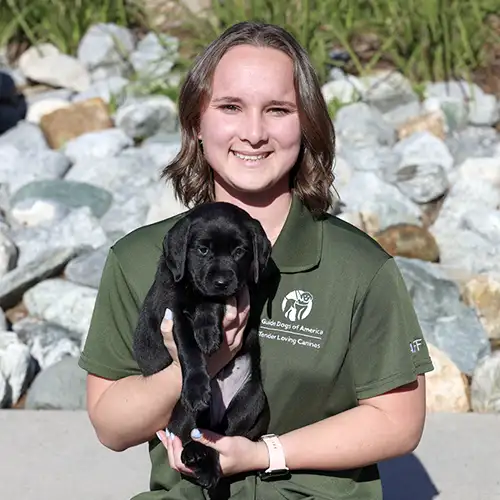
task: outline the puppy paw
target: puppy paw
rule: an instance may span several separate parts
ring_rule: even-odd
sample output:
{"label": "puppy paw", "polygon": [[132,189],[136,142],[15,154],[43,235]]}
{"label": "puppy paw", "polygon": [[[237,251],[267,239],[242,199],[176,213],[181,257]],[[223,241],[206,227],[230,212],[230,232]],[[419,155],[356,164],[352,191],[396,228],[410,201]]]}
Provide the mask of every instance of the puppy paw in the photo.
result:
{"label": "puppy paw", "polygon": [[222,474],[221,472],[218,452],[212,448],[207,447],[200,443],[193,441],[189,441],[184,447],[181,456],[181,460],[185,465],[193,470],[197,479],[198,484],[202,487],[208,489],[212,488],[216,486]]}
{"label": "puppy paw", "polygon": [[201,326],[195,325],[194,331],[194,335],[199,348],[203,354],[207,355],[211,355],[219,349],[221,345],[221,335],[219,331],[214,326],[202,325]]}
{"label": "puppy paw", "polygon": [[210,380],[208,376],[201,374],[197,374],[186,377],[183,385],[182,398],[183,403],[187,410],[192,413],[196,413],[204,410],[209,407],[211,400],[211,393]]}

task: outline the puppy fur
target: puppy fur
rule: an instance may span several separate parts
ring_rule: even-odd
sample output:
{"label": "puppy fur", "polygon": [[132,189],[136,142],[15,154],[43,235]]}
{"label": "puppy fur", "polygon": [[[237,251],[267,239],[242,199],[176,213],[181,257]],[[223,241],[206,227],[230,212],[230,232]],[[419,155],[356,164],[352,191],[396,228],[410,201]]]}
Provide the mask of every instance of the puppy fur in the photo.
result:
{"label": "puppy fur", "polygon": [[183,441],[182,462],[193,470],[198,484],[213,493],[220,482],[221,476],[218,452],[191,440],[190,433],[194,427],[210,428],[211,387],[205,359],[221,346],[224,334],[222,324],[227,299],[236,294],[247,284],[252,302],[242,347],[237,356],[249,354],[251,361],[251,377],[231,401],[221,422],[211,430],[228,436],[237,435],[256,440],[267,431],[269,420],[269,408],[261,381],[258,330],[261,314],[252,304],[253,291],[265,270],[271,251],[271,245],[260,223],[241,209],[229,203],[215,202],[201,205],[186,213],[165,236],[155,278],[142,306],[134,336],[133,347],[137,363],[145,376],[150,376],[171,364],[172,359],[164,345],[160,327],[167,307],[173,311],[173,336],[177,347],[183,380],[181,396],[172,413],[169,429]]}

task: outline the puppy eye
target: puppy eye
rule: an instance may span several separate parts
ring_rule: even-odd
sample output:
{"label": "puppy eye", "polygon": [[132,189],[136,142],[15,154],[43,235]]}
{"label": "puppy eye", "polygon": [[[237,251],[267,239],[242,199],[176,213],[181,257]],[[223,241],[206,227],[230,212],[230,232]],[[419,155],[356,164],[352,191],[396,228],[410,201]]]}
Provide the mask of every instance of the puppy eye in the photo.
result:
{"label": "puppy eye", "polygon": [[233,251],[233,257],[237,259],[242,257],[245,253],[245,251],[243,248],[239,247]]}
{"label": "puppy eye", "polygon": [[198,248],[198,252],[202,255],[204,256],[208,254],[208,247],[203,246],[199,246]]}

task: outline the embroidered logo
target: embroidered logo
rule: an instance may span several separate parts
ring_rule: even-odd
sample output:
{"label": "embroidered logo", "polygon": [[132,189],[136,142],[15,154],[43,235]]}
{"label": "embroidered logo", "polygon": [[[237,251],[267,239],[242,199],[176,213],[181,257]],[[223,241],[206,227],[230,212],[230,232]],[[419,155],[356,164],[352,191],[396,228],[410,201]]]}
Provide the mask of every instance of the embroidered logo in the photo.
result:
{"label": "embroidered logo", "polygon": [[313,304],[313,297],[310,292],[299,290],[294,290],[285,296],[282,302],[282,310],[285,316],[288,320],[293,322],[305,319],[311,312]]}

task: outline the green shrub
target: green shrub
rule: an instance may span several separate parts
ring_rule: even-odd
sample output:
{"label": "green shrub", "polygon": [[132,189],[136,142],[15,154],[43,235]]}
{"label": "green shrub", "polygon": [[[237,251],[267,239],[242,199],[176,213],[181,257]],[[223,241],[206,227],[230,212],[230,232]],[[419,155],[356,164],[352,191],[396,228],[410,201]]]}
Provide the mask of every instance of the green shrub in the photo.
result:
{"label": "green shrub", "polygon": [[42,42],[52,43],[64,53],[75,55],[79,42],[89,27],[95,23],[114,23],[125,26],[131,26],[143,24],[146,19],[145,12],[139,0],[0,0],[0,47],[13,42],[27,42],[32,45]]}

